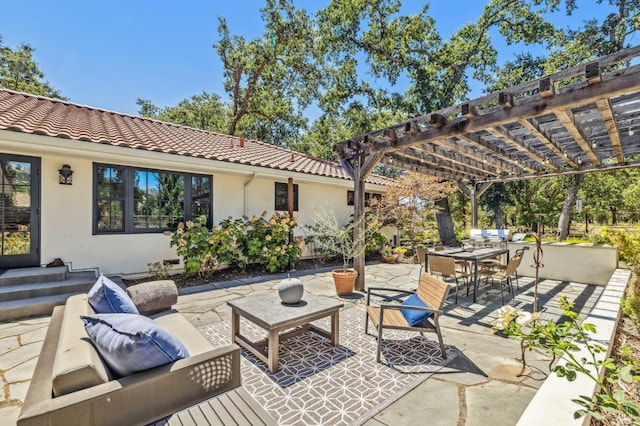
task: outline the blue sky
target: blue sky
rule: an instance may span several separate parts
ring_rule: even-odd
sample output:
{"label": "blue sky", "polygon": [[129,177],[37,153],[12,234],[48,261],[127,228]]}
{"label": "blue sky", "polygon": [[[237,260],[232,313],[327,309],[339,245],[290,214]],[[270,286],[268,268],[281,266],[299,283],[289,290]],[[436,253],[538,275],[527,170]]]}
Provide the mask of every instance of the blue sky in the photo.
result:
{"label": "blue sky", "polygon": [[[231,33],[254,38],[262,35],[263,25],[259,12],[265,0],[205,1],[137,0],[101,2],[82,0],[41,0],[21,1],[1,0],[0,6],[3,16],[0,27],[4,45],[14,48],[24,41],[36,49],[34,58],[50,83],[73,102],[124,113],[137,115],[136,97],[147,99],[162,107],[175,105],[181,100],[204,91],[217,93],[222,96],[222,69],[212,45],[217,41],[217,17],[227,18]],[[446,36],[481,14],[484,0],[432,0],[430,10],[442,35]],[[607,9],[591,0],[578,0],[579,11],[571,19],[573,23],[597,16],[603,16]],[[329,0],[295,0],[294,5],[312,10],[327,5]],[[515,51],[522,51],[523,47],[498,45],[501,53],[499,60],[504,61]],[[416,12],[424,2],[415,0],[403,0],[406,12]],[[480,96],[482,88],[477,85],[472,96]],[[561,26],[571,22],[562,16]]]}

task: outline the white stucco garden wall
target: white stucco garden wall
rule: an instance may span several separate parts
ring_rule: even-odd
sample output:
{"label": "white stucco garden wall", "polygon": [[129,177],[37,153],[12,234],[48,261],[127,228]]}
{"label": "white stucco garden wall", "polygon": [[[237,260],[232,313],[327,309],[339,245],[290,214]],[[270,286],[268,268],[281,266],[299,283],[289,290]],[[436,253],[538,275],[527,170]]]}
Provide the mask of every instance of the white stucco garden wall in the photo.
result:
{"label": "white stucco garden wall", "polygon": [[[600,245],[555,243],[543,243],[541,247],[543,251],[542,261],[543,267],[539,269],[539,277],[563,281],[571,281],[588,284],[606,285],[618,265],[618,253],[616,247]],[[522,276],[535,277],[533,255],[536,249],[535,243],[511,242],[507,245],[512,255],[516,249],[528,246],[517,273]]]}

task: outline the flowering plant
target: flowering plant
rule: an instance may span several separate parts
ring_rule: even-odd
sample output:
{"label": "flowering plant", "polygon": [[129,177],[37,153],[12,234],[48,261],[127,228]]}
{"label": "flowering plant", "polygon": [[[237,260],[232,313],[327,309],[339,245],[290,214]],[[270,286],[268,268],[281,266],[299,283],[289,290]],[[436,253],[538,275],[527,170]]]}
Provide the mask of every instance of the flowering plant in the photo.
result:
{"label": "flowering plant", "polygon": [[581,406],[573,415],[577,419],[588,414],[599,421],[603,418],[602,413],[607,410],[618,412],[632,419],[640,414],[640,406],[626,399],[623,391],[612,391],[606,383],[640,381],[640,376],[633,375],[633,364],[629,363],[619,368],[612,358],[606,357],[607,348],[591,339],[588,334],[597,332],[595,325],[588,323],[580,323],[578,314],[573,311],[574,303],[567,300],[566,296],[561,296],[559,305],[563,310],[563,317],[568,319],[558,324],[551,320],[541,321],[539,312],[529,313],[507,306],[500,308],[494,328],[509,336],[521,339],[524,364],[524,350],[539,349],[564,361],[555,365],[552,369],[559,377],[564,377],[571,382],[577,378],[578,373],[585,375],[596,383],[599,393],[593,396],[581,395],[572,401]]}
{"label": "flowering plant", "polygon": [[509,305],[501,307],[498,311],[498,316],[494,329],[501,330],[508,335],[515,336],[519,336],[523,335],[521,327],[533,325],[540,317],[540,312],[531,313],[521,310],[517,310],[513,307]]}

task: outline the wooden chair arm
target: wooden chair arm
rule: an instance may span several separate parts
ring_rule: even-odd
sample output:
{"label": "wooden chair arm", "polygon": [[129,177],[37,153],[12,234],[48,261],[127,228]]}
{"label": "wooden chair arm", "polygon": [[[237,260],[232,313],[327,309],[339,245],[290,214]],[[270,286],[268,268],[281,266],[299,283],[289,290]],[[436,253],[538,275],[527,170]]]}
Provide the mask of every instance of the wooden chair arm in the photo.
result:
{"label": "wooden chair arm", "polygon": [[408,309],[429,312],[436,314],[443,314],[442,310],[435,309],[428,307],[415,306],[411,305],[389,304],[381,304],[379,305],[381,313],[386,309],[400,310],[401,309]]}
{"label": "wooden chair arm", "polygon": [[368,287],[367,289],[366,306],[370,306],[370,298],[371,290],[380,290],[393,292],[400,293],[410,294],[414,294],[416,292],[413,290],[407,290],[397,289],[385,287]]}

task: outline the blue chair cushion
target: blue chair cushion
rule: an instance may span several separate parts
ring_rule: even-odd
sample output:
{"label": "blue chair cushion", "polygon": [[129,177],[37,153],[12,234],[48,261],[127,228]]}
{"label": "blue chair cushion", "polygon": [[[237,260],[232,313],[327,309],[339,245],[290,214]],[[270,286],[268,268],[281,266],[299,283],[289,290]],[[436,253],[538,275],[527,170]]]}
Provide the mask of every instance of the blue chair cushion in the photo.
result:
{"label": "blue chair cushion", "polygon": [[[407,321],[410,326],[415,326],[419,325],[429,318],[432,314],[432,312],[423,311],[411,309],[401,309],[401,312]],[[413,294],[402,302],[402,305],[407,306],[415,306],[428,308],[428,305],[421,300],[417,294]]]}
{"label": "blue chair cushion", "polygon": [[88,301],[95,312],[100,314],[113,313],[124,313],[139,314],[135,305],[125,290],[102,274],[88,293]]}
{"label": "blue chair cushion", "polygon": [[90,316],[81,316],[86,330],[91,340],[105,362],[117,375],[124,376],[173,362],[189,356],[188,350],[176,336],[147,317],[134,314],[97,314]]}

